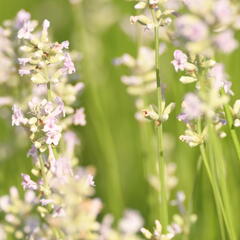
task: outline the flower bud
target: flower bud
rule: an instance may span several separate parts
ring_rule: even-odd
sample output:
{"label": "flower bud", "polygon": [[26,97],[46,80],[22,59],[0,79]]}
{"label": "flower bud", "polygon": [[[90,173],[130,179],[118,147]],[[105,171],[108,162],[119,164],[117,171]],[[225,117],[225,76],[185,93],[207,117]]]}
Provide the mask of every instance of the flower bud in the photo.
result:
{"label": "flower bud", "polygon": [[152,106],[151,105],[149,109],[146,109],[142,110],[144,117],[150,120],[155,120],[153,121],[159,120],[159,114],[155,112]]}
{"label": "flower bud", "polygon": [[140,228],[142,229],[140,230],[144,236],[145,238],[150,239],[152,238],[152,233],[148,230],[144,228]]}
{"label": "flower bud", "polygon": [[153,24],[152,20],[147,17],[144,15],[139,15],[137,16],[131,16],[130,19],[130,23],[132,24],[136,24],[134,23],[139,22],[141,24],[147,26],[145,25]]}
{"label": "flower bud", "polygon": [[147,4],[145,3],[147,2],[140,2],[138,3],[133,7],[138,10],[143,9],[145,8]]}
{"label": "flower bud", "polygon": [[184,83],[185,84],[196,82],[198,80],[196,78],[187,76],[183,76],[180,78],[180,82]]}

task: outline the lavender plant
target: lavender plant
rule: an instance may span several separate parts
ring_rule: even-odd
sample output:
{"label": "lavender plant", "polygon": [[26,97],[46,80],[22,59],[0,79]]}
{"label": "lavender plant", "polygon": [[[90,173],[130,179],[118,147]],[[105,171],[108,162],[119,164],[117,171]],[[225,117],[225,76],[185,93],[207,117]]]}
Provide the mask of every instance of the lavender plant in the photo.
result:
{"label": "lavender plant", "polygon": [[[227,188],[222,176],[226,176],[225,165],[224,159],[220,147],[220,142],[218,137],[223,138],[227,135],[224,129],[224,125],[228,124],[237,155],[239,151],[239,141],[234,126],[239,121],[233,119],[237,111],[229,107],[229,100],[233,93],[231,89],[232,83],[228,80],[228,76],[225,72],[224,65],[215,61],[214,56],[219,51],[225,53],[229,53],[233,51],[238,47],[238,43],[234,38],[234,29],[238,29],[238,23],[239,19],[238,10],[239,6],[229,1],[207,1],[199,2],[202,8],[190,1],[155,1],[138,1],[134,8],[141,12],[139,15],[130,17],[130,23],[139,23],[144,26],[145,31],[154,31],[155,53],[155,63],[158,94],[158,111],[152,106],[148,109],[144,109],[143,112],[146,117],[162,124],[161,114],[162,106],[165,102],[162,97],[162,91],[160,90],[159,39],[169,42],[186,50],[187,54],[178,49],[174,53],[174,59],[172,62],[176,71],[185,71],[185,74],[180,78],[180,82],[187,84],[196,83],[196,89],[195,93],[187,93],[182,104],[182,112],[177,119],[186,123],[187,128],[184,134],[180,136],[180,140],[188,143],[190,147],[200,146],[200,152],[211,182],[216,202],[222,237],[225,238],[225,226],[231,240],[236,238],[235,232],[231,218],[231,212]],[[130,56],[126,54],[121,59],[117,59],[117,63],[122,63],[133,69],[133,76],[128,77],[123,76],[122,81],[129,86],[127,92],[139,95],[149,92],[148,85],[143,85],[146,81],[146,76],[150,76],[154,79],[153,75],[146,75],[144,71],[138,75],[138,71],[134,70],[137,62]],[[166,202],[162,200],[159,205],[161,209],[161,221],[163,221],[163,230],[166,234],[167,205]],[[160,150],[158,156],[162,157],[162,128],[158,134],[160,140],[157,144]],[[161,181],[162,196],[167,193],[163,186],[165,181],[161,176],[160,183]],[[155,237],[149,232],[144,230],[146,238],[151,239]],[[167,110],[167,119],[173,105],[172,103]],[[143,108],[143,100],[137,105]],[[171,23],[173,18],[174,20],[170,27],[164,27]],[[152,62],[146,59],[145,65]],[[163,164],[160,164],[160,169],[164,169]],[[159,228],[158,235],[161,235],[161,228]],[[165,176],[162,171],[160,175]],[[179,13],[184,9],[183,14]],[[161,26],[161,33],[158,32]],[[163,238],[169,238],[164,235]],[[171,7],[170,11],[167,7]],[[236,102],[235,109],[238,103]],[[210,146],[212,143],[214,147]]]}
{"label": "lavender plant", "polygon": [[[240,125],[240,100],[236,98],[233,104],[234,93],[232,89],[232,83],[224,65],[220,60],[219,53],[228,54],[237,49],[239,45],[234,33],[240,28],[239,5],[236,1],[224,0],[199,1],[179,0],[137,0],[134,5],[137,15],[130,17],[130,24],[137,24],[137,56],[126,54],[114,60],[114,64],[127,67],[128,75],[122,75],[121,80],[127,87],[127,92],[134,97],[136,109],[135,119],[138,120],[145,156],[143,156],[145,177],[148,183],[148,215],[145,221],[137,211],[129,209],[123,210],[123,199],[116,153],[112,133],[108,124],[108,117],[102,105],[103,98],[97,87],[104,78],[104,69],[98,74],[97,67],[102,66],[103,57],[101,52],[96,52],[91,46],[102,46],[99,37],[104,28],[97,21],[111,9],[112,15],[103,21],[105,27],[110,25],[115,21],[113,5],[106,1],[69,0],[72,6],[76,24],[82,27],[75,32],[75,42],[81,41],[83,53],[84,76],[92,99],[90,116],[105,157],[101,163],[104,167],[106,190],[107,210],[109,214],[102,213],[105,204],[95,195],[95,166],[81,167],[76,153],[81,143],[72,126],[83,126],[87,124],[84,107],[77,100],[85,85],[78,81],[75,64],[81,58],[79,53],[70,52],[69,41],[53,42],[49,33],[50,22],[45,19],[40,27],[37,21],[31,19],[31,14],[22,9],[12,21],[5,21],[0,31],[0,38],[5,46],[0,48],[1,66],[0,82],[3,88],[0,106],[12,106],[12,125],[23,132],[31,145],[27,155],[32,161],[32,170],[21,174],[23,193],[15,187],[11,187],[8,194],[0,197],[0,239],[58,240],[139,240],[143,238],[151,240],[191,239],[191,226],[199,220],[192,206],[197,179],[189,179],[194,183],[191,197],[179,190],[176,161],[178,157],[174,155],[174,161],[170,160],[169,151],[173,151],[171,144],[179,139],[191,148],[195,148],[199,156],[198,167],[204,166],[214,197],[221,239],[238,240],[238,233],[233,212],[234,207],[226,180],[229,175],[227,158],[222,148],[224,139],[230,139],[240,160],[240,147],[237,129]],[[181,110],[174,124],[184,125],[184,132],[172,141],[166,130],[168,122],[176,104],[167,100],[169,86],[163,74],[162,53],[175,49],[171,63],[179,77],[179,81],[175,81],[176,85],[183,84],[183,90],[188,89],[180,106]],[[85,9],[90,9],[96,13],[92,18]],[[97,126],[96,121],[102,126],[102,132]],[[99,27],[88,30],[94,24]],[[97,75],[100,83],[95,81]]]}
{"label": "lavender plant", "polygon": [[[0,209],[4,216],[1,227],[3,240],[12,237],[16,239],[122,239],[139,239],[136,234],[142,225],[143,220],[136,211],[129,210],[119,223],[119,227],[115,230],[111,229],[111,221],[98,222],[97,217],[102,207],[101,200],[93,197],[95,183],[93,179],[94,173],[94,168],[84,168],[78,167],[78,161],[75,155],[75,149],[79,144],[79,140],[75,133],[70,130],[71,125],[87,125],[83,107],[74,111],[73,104],[77,97],[78,92],[85,86],[81,83],[70,84],[67,77],[76,71],[68,50],[69,44],[66,40],[62,43],[51,42],[48,33],[50,22],[44,19],[41,33],[30,27],[31,22],[27,19],[17,33],[18,38],[23,39],[20,49],[21,53],[19,74],[26,75],[26,80],[30,81],[30,86],[38,89],[37,93],[28,103],[25,107],[23,103],[21,108],[17,104],[13,104],[12,125],[24,128],[33,144],[27,155],[33,159],[33,165],[31,175],[22,173],[22,186],[25,192],[24,200],[20,197],[17,188],[11,187],[9,195],[0,197]],[[130,223],[134,218],[134,224]]]}

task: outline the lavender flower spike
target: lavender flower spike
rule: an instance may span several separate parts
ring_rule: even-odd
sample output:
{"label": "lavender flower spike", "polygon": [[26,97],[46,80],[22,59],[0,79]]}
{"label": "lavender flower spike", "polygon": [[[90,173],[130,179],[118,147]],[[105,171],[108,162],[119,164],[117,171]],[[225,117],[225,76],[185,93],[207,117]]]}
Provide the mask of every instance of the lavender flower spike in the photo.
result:
{"label": "lavender flower spike", "polygon": [[183,71],[185,68],[188,58],[186,54],[185,54],[180,50],[175,50],[174,55],[174,60],[170,63],[172,63],[174,67],[176,72],[178,72],[178,70],[179,70]]}

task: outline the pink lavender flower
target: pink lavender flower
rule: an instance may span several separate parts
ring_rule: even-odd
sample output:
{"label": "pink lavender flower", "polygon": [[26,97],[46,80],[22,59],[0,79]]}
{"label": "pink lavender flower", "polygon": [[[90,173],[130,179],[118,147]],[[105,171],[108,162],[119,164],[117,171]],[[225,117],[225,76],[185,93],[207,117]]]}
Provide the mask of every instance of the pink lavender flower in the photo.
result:
{"label": "pink lavender flower", "polygon": [[66,182],[69,176],[73,176],[73,171],[71,167],[71,162],[69,158],[65,157],[61,157],[55,162],[55,166],[52,167],[53,171],[57,178],[57,181]]}
{"label": "pink lavender flower", "polygon": [[95,186],[94,178],[92,174],[91,176],[90,173],[87,178],[88,184],[93,187]]}
{"label": "pink lavender flower", "polygon": [[225,0],[218,0],[220,1],[216,1],[216,3],[214,5],[213,11],[215,15],[219,22],[223,24],[227,24],[230,23],[233,19],[234,13],[231,7],[230,2],[231,1]]}
{"label": "pink lavender flower", "polygon": [[58,145],[59,142],[61,137],[61,133],[58,131],[50,131],[46,133],[46,138],[47,136],[46,140],[46,144],[51,145],[49,144],[54,144],[55,146]]}
{"label": "pink lavender flower", "polygon": [[217,63],[219,64],[215,64],[215,66],[211,69],[209,73],[210,77],[215,78],[214,85],[217,89],[223,88],[226,93],[232,95],[233,95],[231,88],[232,83],[226,79],[228,79],[228,76],[225,71],[224,66],[223,64]]}
{"label": "pink lavender flower", "polygon": [[177,35],[188,41],[191,41],[196,42],[201,41],[207,38],[208,34],[208,29],[205,23],[198,18],[192,15],[184,15],[176,19],[176,31]]}
{"label": "pink lavender flower", "polygon": [[185,68],[188,58],[186,54],[185,54],[180,50],[175,50],[174,53],[174,60],[170,63],[172,63],[174,67],[176,72],[178,72],[178,70],[179,70],[183,71]]}
{"label": "pink lavender flower", "polygon": [[52,102],[47,102],[44,106],[44,112],[45,114],[50,115],[51,112],[53,111],[54,107]]}
{"label": "pink lavender flower", "polygon": [[220,33],[214,38],[214,42],[217,47],[224,53],[230,53],[235,50],[238,46],[238,42],[237,41],[234,37],[233,31],[229,30],[227,30],[225,31]]}
{"label": "pink lavender flower", "polygon": [[183,102],[182,105],[183,109],[183,113],[178,116],[178,119],[181,121],[187,122],[188,121],[199,118],[202,114],[203,113],[202,108],[202,104],[200,100],[196,95],[192,93],[188,93],[185,97]]}
{"label": "pink lavender flower", "polygon": [[50,27],[50,23],[46,18],[43,22],[43,31],[46,32],[47,32],[49,27]]}
{"label": "pink lavender flower", "polygon": [[68,131],[64,133],[64,140],[66,143],[66,152],[65,150],[66,155],[70,155],[71,156],[74,151],[74,148],[76,144],[79,144],[79,140],[74,132],[70,131]]}
{"label": "pink lavender flower", "polygon": [[62,48],[64,49],[68,49],[69,47],[69,41],[63,41],[61,44]]}
{"label": "pink lavender flower", "polygon": [[31,21],[26,21],[23,26],[18,32],[18,38],[21,39],[30,39],[32,35],[33,29],[34,31],[34,26]]}
{"label": "pink lavender flower", "polygon": [[77,92],[81,92],[84,88],[85,87],[84,83],[80,82],[81,83],[77,83],[74,87],[76,91]]}
{"label": "pink lavender flower", "polygon": [[56,97],[55,100],[55,102],[57,105],[56,109],[53,111],[52,116],[56,117],[60,115],[61,115],[65,116],[65,112],[64,103],[60,97]]}
{"label": "pink lavender flower", "polygon": [[16,28],[19,29],[23,27],[24,23],[30,20],[31,16],[31,14],[26,11],[22,9],[22,10],[19,11],[16,18]]}
{"label": "pink lavender flower", "polygon": [[77,110],[73,117],[73,124],[76,125],[85,126],[86,124],[86,117],[84,112],[84,108],[81,108]]}
{"label": "pink lavender flower", "polygon": [[56,118],[50,117],[51,118],[47,118],[44,122],[43,132],[44,130],[44,132],[59,131],[60,131],[60,127],[56,124],[56,120],[57,122]]}
{"label": "pink lavender flower", "polygon": [[33,144],[32,146],[28,152],[27,155],[27,157],[32,157],[34,160],[35,162],[38,158],[38,153],[37,149]]}
{"label": "pink lavender flower", "polygon": [[65,56],[65,58],[63,70],[64,73],[72,74],[72,73],[76,72],[76,70],[73,62],[72,61],[72,60],[69,53],[68,52]]}
{"label": "pink lavender flower", "polygon": [[144,222],[142,217],[141,216],[137,211],[133,210],[129,210],[125,211],[123,219],[119,222],[119,227],[122,232],[126,234],[134,234],[138,232],[141,228],[142,227]]}
{"label": "pink lavender flower", "polygon": [[38,186],[37,185],[34,181],[32,181],[29,175],[25,174],[21,174],[23,181],[22,180],[22,185],[25,191],[26,190],[37,190]]}
{"label": "pink lavender flower", "polygon": [[18,106],[14,104],[12,110],[13,110],[12,119],[12,126],[19,126],[22,122],[22,124],[26,124],[27,123],[27,119],[26,118],[25,119],[21,110]]}
{"label": "pink lavender flower", "polygon": [[18,58],[18,60],[19,64],[24,66],[28,63],[30,62],[31,58]]}
{"label": "pink lavender flower", "polygon": [[28,75],[32,72],[28,69],[19,69],[19,75],[21,76]]}
{"label": "pink lavender flower", "polygon": [[52,199],[43,199],[45,198],[41,199],[40,198],[40,202],[42,206],[45,206],[54,202]]}

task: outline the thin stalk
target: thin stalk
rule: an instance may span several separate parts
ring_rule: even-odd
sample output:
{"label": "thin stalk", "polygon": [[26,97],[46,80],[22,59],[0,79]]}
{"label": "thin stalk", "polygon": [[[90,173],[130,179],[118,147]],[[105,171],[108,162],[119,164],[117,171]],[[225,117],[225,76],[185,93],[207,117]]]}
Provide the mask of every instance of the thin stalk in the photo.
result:
{"label": "thin stalk", "polygon": [[[155,210],[158,209],[159,204],[158,197],[158,191],[155,187],[150,184],[149,183],[151,176],[155,176],[157,174],[156,171],[156,161],[155,159],[156,157],[151,148],[154,144],[154,140],[153,138],[154,134],[154,130],[150,124],[148,123],[143,122],[139,122],[139,127],[141,139],[142,158],[144,177],[148,185],[148,194],[147,199],[149,211],[148,218],[148,222],[151,226],[154,221],[155,220],[160,217],[159,212]],[[142,28],[139,24],[136,27],[136,31],[137,53],[137,60],[139,57],[140,49],[143,43]],[[144,94],[140,96],[143,101],[145,106],[149,105],[148,101],[148,97]],[[140,11],[139,13],[136,14],[140,14]]]}
{"label": "thin stalk", "polygon": [[[208,177],[213,190],[213,192],[216,204],[216,209],[217,211],[220,228],[221,235],[223,240],[225,240],[225,230],[223,221],[223,217],[221,211],[221,200],[219,197],[219,195],[217,189],[218,189],[214,181],[214,179],[212,175],[210,166],[209,165],[209,161],[207,156],[206,149],[204,144],[203,142],[200,146],[200,150],[201,156],[202,159],[207,172]],[[198,122],[198,133],[200,134],[202,131],[201,123],[201,119],[199,119]]]}
{"label": "thin stalk", "polygon": [[219,140],[216,135],[216,133],[213,128],[212,124],[209,124],[210,128],[209,132],[210,136],[211,145],[213,153],[213,160],[215,164],[216,168],[215,173],[216,180],[220,189],[224,205],[224,207],[226,211],[226,216],[227,216],[232,237],[230,238],[232,239],[236,239],[236,237],[232,220],[232,211],[226,184],[226,168],[223,155],[220,144]]}
{"label": "thin stalk", "polygon": [[[209,165],[207,156],[206,151],[204,144],[201,144],[200,149],[201,154],[203,162],[207,171],[208,177],[210,181],[210,183],[212,187],[215,200],[216,204],[216,208],[219,222],[220,230],[222,239],[224,240],[226,239],[225,235],[225,231],[223,217],[223,206],[220,194],[219,195],[218,189],[215,182],[213,177],[211,173],[210,167]],[[225,224],[227,225],[226,222]]]}
{"label": "thin stalk", "polygon": [[[160,200],[161,200],[160,204],[160,208],[161,222],[163,227],[163,231],[166,232],[166,230],[168,223],[168,214],[167,197],[167,193],[165,175],[165,165],[166,165],[164,157],[163,140],[163,125],[161,122],[160,124],[157,128],[157,153],[158,157],[157,161],[158,169],[160,184]],[[154,29],[155,51],[155,69],[156,73],[157,93],[157,105],[159,114],[163,113],[162,112],[162,101],[163,103],[161,85],[160,72],[159,51],[159,26],[158,22],[156,18],[156,15],[154,10],[152,10],[152,14],[154,22]]]}
{"label": "thin stalk", "polygon": [[225,104],[224,106],[224,110],[227,121],[227,123],[230,133],[234,146],[239,162],[240,160],[240,144],[239,139],[237,135],[236,131],[233,124],[233,119],[230,108],[229,104]]}
{"label": "thin stalk", "polygon": [[[213,163],[214,159],[211,158],[213,158],[213,154],[209,153],[210,159],[208,157],[207,150],[206,152],[205,144],[204,143],[200,145],[200,150],[202,158],[204,164],[212,187],[215,200],[216,204],[217,212],[219,218],[219,222],[222,238],[225,239],[225,230],[223,224],[223,220],[224,222],[230,238],[232,240],[236,240],[230,220],[225,208],[219,187],[218,182],[217,184],[216,174],[214,174],[209,163]],[[198,132],[201,132],[201,123],[199,118],[198,125]],[[210,127],[208,123],[209,129]],[[211,131],[211,129],[208,130]]]}

